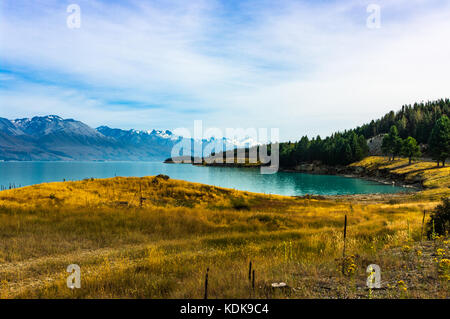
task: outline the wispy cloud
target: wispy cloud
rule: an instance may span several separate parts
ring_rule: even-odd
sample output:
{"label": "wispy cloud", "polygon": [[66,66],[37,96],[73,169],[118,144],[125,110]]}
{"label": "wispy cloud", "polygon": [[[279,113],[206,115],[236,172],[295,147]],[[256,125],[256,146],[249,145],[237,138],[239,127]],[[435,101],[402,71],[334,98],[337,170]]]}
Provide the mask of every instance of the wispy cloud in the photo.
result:
{"label": "wispy cloud", "polygon": [[93,126],[105,124],[127,128],[170,128],[192,125],[193,119],[202,119],[205,125],[223,127],[279,127],[283,139],[296,138],[303,134],[324,134],[361,124],[405,103],[448,96],[448,84],[450,45],[447,40],[450,35],[450,8],[447,1],[376,1],[381,7],[382,29],[367,29],[366,24],[366,7],[372,1],[179,1],[77,1],[81,8],[81,29],[68,29],[66,23],[68,1],[7,1],[0,4],[0,82],[1,116],[13,118],[41,114],[53,114],[80,119]]}

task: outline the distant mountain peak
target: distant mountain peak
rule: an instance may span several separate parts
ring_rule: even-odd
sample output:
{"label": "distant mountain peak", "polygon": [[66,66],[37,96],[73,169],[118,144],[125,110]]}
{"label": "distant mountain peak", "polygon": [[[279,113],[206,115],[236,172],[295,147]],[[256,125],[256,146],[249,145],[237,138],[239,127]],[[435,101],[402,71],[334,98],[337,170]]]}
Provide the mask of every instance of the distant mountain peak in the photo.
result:
{"label": "distant mountain peak", "polygon": [[54,120],[63,121],[64,119],[57,115],[46,115],[48,116],[36,117],[34,118],[41,118],[49,120]]}
{"label": "distant mountain peak", "polygon": [[111,128],[107,126],[101,126],[96,128],[96,130],[106,136],[115,137],[115,138],[120,137],[133,135],[137,136],[150,137],[158,137],[164,139],[172,139],[176,140],[180,137],[175,135],[169,130],[158,130],[154,129],[150,130],[138,130],[134,129],[126,130],[115,128]]}
{"label": "distant mountain peak", "polygon": [[45,116],[35,116],[31,118],[23,118],[15,119],[10,122],[15,123],[24,123],[34,121],[45,120],[50,121],[54,120],[59,121],[64,121],[64,119],[59,116],[55,115],[47,115]]}
{"label": "distant mountain peak", "polygon": [[174,134],[169,130],[155,130],[154,128],[150,134],[158,135],[159,136],[163,138],[171,138],[175,137],[178,138],[178,136],[174,136]]}
{"label": "distant mountain peak", "polygon": [[[138,160],[163,159],[171,156],[171,152],[175,144],[179,142],[182,137],[175,134],[169,130],[162,130],[158,129],[144,130],[110,128],[106,125],[100,126],[95,129],[79,121],[72,119],[64,119],[57,115],[49,115],[11,120],[0,118],[0,159],[12,160]],[[245,146],[254,142],[247,138],[242,139],[224,140],[224,146],[228,149]],[[211,142],[215,138],[205,139],[197,140],[191,139],[193,143],[200,143],[200,148],[193,148],[201,151],[206,143]]]}

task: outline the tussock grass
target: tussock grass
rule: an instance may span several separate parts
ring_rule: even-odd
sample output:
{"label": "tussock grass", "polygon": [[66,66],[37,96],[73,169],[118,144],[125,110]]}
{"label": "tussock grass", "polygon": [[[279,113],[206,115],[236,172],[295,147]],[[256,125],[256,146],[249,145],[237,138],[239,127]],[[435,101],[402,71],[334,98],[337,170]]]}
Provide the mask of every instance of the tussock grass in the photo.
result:
{"label": "tussock grass", "polygon": [[423,182],[423,186],[427,188],[450,188],[450,166],[443,167],[439,166],[434,162],[417,161],[412,163],[410,166],[408,163],[408,159],[400,158],[393,161],[389,161],[384,157],[372,156],[364,159],[362,161],[351,164],[350,166],[357,166],[366,168],[370,171],[383,170],[387,170],[390,174],[404,177],[405,180],[410,181],[419,181]]}
{"label": "tussock grass", "polygon": [[[395,253],[395,248],[407,244],[414,247],[420,239],[423,210],[433,208],[437,203],[437,193],[445,193],[448,180],[445,169],[436,173],[421,172],[434,188],[435,193],[420,192],[412,194],[388,195],[364,201],[358,195],[321,199],[300,198],[258,194],[157,177],[104,179],[43,184],[0,192],[0,297],[5,298],[202,298],[205,270],[210,267],[208,295],[212,298],[248,298],[369,297],[364,289],[367,276],[365,269],[371,262],[382,266],[384,280],[394,283],[401,279],[412,285],[408,271],[417,268],[418,260],[403,257]],[[407,297],[425,297],[448,298],[448,282],[440,278],[435,268],[423,266],[418,273],[435,279],[426,281],[418,288],[409,290]],[[347,251],[356,267],[351,276],[341,275],[340,260],[343,247],[343,222],[345,213],[348,217]],[[74,263],[81,266],[82,288],[72,290],[66,287],[66,266]],[[404,173],[405,168],[378,158],[370,158],[357,165],[376,165]],[[256,271],[256,288],[252,291],[248,278],[248,263],[251,259]],[[400,298],[405,296],[404,290],[393,289],[372,296]],[[285,281],[292,288],[287,290],[272,290],[270,283]],[[429,164],[416,163],[422,168]],[[448,250],[448,242],[442,246]]]}

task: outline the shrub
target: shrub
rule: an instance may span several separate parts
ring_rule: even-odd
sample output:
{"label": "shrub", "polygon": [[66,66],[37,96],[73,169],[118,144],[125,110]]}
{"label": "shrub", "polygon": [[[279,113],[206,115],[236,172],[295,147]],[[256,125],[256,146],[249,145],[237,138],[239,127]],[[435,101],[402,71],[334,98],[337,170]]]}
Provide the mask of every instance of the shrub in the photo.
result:
{"label": "shrub", "polygon": [[250,210],[250,207],[243,198],[235,198],[237,199],[232,199],[231,202],[232,207],[237,210]]}
{"label": "shrub", "polygon": [[443,202],[437,206],[431,215],[431,219],[427,224],[427,230],[428,228],[427,234],[430,239],[433,233],[437,235],[446,235],[450,228],[450,197],[446,198],[442,198]]}

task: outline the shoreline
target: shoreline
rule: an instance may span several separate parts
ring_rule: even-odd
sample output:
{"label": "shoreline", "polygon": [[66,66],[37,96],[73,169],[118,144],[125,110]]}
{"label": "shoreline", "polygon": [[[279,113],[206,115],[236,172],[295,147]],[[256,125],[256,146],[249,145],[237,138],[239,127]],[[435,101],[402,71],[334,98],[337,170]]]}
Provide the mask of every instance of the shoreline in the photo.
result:
{"label": "shoreline", "polygon": [[[301,173],[315,175],[331,175],[349,178],[357,178],[386,185],[401,187],[417,192],[428,189],[423,184],[424,180],[420,179],[411,181],[406,180],[404,175],[398,174],[394,174],[385,169],[379,169],[377,168],[370,170],[362,166],[353,166],[355,163],[345,166],[334,166],[324,165],[317,163],[302,163],[293,168],[279,168],[278,172],[297,173]],[[183,164],[190,164],[196,166],[228,167],[231,168],[248,168],[253,169],[261,167],[262,165],[258,163],[253,164],[243,163],[188,163],[184,162]],[[404,192],[392,193],[395,194],[404,194]],[[343,196],[341,195],[325,195],[328,196]],[[165,162],[175,164],[174,162]]]}
{"label": "shoreline", "polygon": [[[402,180],[392,178],[382,177],[375,177],[361,174],[346,172],[348,173],[338,173],[340,172],[332,173],[328,173],[309,171],[304,171],[292,169],[280,169],[279,171],[283,172],[296,173],[301,173],[315,175],[328,175],[344,177],[349,178],[357,178],[369,181],[380,183],[385,185],[389,185],[406,188],[415,190],[416,191],[421,191],[427,189],[421,185],[417,184],[407,184]],[[393,193],[396,194],[398,193]]]}
{"label": "shoreline", "polygon": [[[410,193],[414,193],[429,189],[428,187],[424,187],[422,183],[415,180],[406,180],[405,175],[392,173],[387,169],[379,169],[378,167],[370,169],[357,163],[354,163],[348,166],[328,166],[317,163],[305,163],[293,168],[280,168],[279,172],[298,173],[317,175],[332,175],[349,178],[357,178],[382,184],[388,186],[390,185],[404,188],[406,190],[401,190],[388,194],[404,195]],[[207,164],[187,163],[182,164],[190,164],[196,166],[211,166],[220,167],[243,168],[259,168],[261,164],[229,163],[225,164],[209,163]],[[361,193],[356,193],[354,194],[326,195],[317,194],[289,195],[293,197],[318,196],[330,198],[339,198],[343,196],[376,196],[381,193],[371,193],[367,194]],[[166,165],[171,163],[166,161]]]}

